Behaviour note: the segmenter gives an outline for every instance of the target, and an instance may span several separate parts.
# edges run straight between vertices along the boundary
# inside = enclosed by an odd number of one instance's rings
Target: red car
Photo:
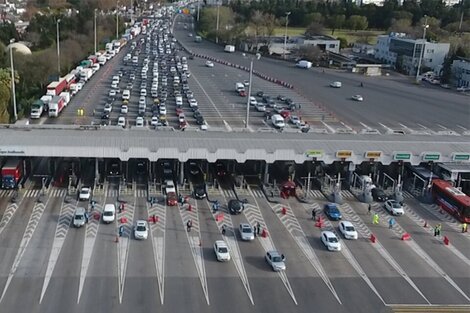
[[[240,90],[239,93],[240,96],[244,97],[248,96],[247,95],[245,90]]]
[[[173,192],[171,192],[167,194],[167,205],[170,206],[176,206],[177,204],[178,203],[176,194]]]
[[[290,116],[290,112],[286,110],[282,110],[284,111],[281,111],[280,115],[285,119],[289,118]]]
[[[184,129],[187,128],[188,125],[186,121],[182,121],[184,122],[181,122],[179,126],[182,131]]]

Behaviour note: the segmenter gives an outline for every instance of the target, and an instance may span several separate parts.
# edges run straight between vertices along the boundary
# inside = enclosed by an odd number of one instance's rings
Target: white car
[[[167,113],[167,111],[166,106],[160,105],[159,110],[159,114],[162,115],[166,115]]]
[[[274,272],[275,271],[284,271],[286,268],[284,255],[279,253],[278,251],[268,251],[265,256],[265,258],[266,262],[270,265]]]
[[[251,106],[255,106],[257,105],[257,101],[255,97],[251,96],[250,97],[250,104]]]
[[[144,121],[143,117],[137,117],[136,120],[136,127],[143,127],[144,125]]]
[[[358,234],[354,227],[352,223],[348,221],[341,221],[338,226],[339,230],[342,234],[345,237],[343,238],[354,240],[358,239]]]
[[[134,228],[134,235],[135,239],[137,239],[146,240],[148,237],[148,226],[146,221],[144,220],[137,220],[136,224]]]
[[[190,108],[194,108],[198,106],[198,105],[197,101],[193,98],[192,98],[188,100]]]
[[[116,90],[112,89],[109,91],[109,96],[114,97],[118,94],[117,93]]]
[[[329,231],[322,231],[321,234],[321,240],[322,242],[326,247],[329,251],[341,251],[341,243],[340,243],[338,238],[337,237],[333,232]]]
[[[154,126],[159,126],[161,124],[157,116],[153,116],[151,120],[151,125]]]
[[[127,114],[128,112],[128,106],[126,105],[122,105],[121,108],[121,113],[123,114]]]
[[[112,109],[112,105],[110,104],[106,104],[104,108],[104,112],[107,113],[111,113]]]
[[[86,186],[83,186],[80,190],[79,196],[79,200],[82,201],[86,201],[90,200],[91,194],[91,188]]]
[[[213,68],[214,67],[214,63],[211,61],[206,61],[205,65],[208,67]]]
[[[361,102],[363,101],[363,97],[360,95],[354,95],[353,97],[352,95],[352,100],[353,100]]]
[[[384,204],[385,209],[390,212],[391,215],[403,215],[404,213],[403,205],[400,203],[394,200],[387,200]]]
[[[118,119],[117,126],[125,127],[126,126],[126,122],[125,117],[121,116]]]
[[[223,261],[230,261],[231,258],[230,255],[229,249],[227,245],[224,241],[220,240],[217,240],[214,244],[214,250],[217,260],[222,262]]]
[[[289,120],[293,125],[297,125],[301,121],[300,117],[299,117],[296,115],[291,115],[289,119]]]
[[[342,83],[338,81],[333,81],[335,82],[330,83],[330,87],[336,88],[340,88],[342,87]]]
[[[146,105],[146,98],[145,96],[141,96],[139,99],[139,106],[144,105]]]
[[[241,223],[239,226],[240,235],[242,240],[246,241],[250,241],[254,240],[255,236],[254,235],[254,231],[252,227],[249,224],[245,223]]]
[[[140,95],[145,97],[146,95],[147,97],[147,90],[145,89],[141,89],[140,94]]]

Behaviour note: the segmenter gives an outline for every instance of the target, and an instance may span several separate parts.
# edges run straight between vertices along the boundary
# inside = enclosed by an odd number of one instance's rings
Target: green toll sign
[[[394,156],[394,160],[400,160],[404,161],[412,159],[411,158],[411,153],[405,152],[401,152],[399,153],[395,153]]]

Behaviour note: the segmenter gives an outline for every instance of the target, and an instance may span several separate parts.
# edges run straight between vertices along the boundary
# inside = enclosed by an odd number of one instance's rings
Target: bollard
[[[282,207],[282,210],[281,211],[283,215],[286,215],[287,213],[287,208],[286,207]]]
[[[376,242],[376,238],[374,234],[371,234],[370,236],[370,240],[373,244],[374,243]]]
[[[265,238],[268,236],[266,229],[263,229],[261,235],[264,239]]]
[[[121,217],[120,222],[122,224],[128,223],[127,222],[127,218],[125,217]]]
[[[319,216],[315,225],[317,227],[322,228],[323,226],[323,221],[321,216]]]
[[[93,215],[95,219],[96,220],[100,220],[100,213],[97,212],[94,214]]]
[[[443,241],[445,245],[449,245],[450,241],[448,237],[446,236],[445,235]]]
[[[192,205],[190,204],[188,204],[188,211],[192,211]]]

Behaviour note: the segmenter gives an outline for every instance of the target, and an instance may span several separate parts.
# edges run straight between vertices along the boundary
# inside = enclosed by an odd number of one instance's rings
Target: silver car
[[[284,271],[286,268],[284,255],[279,253],[278,251],[268,251],[266,254],[265,258],[268,264],[272,267],[273,271]]]
[[[240,235],[242,240],[247,241],[251,241],[255,238],[253,229],[249,224],[245,223],[241,223],[239,226]]]
[[[73,225],[78,228],[84,226],[86,221],[85,214],[85,209],[82,207],[80,207],[76,209],[73,219]]]

